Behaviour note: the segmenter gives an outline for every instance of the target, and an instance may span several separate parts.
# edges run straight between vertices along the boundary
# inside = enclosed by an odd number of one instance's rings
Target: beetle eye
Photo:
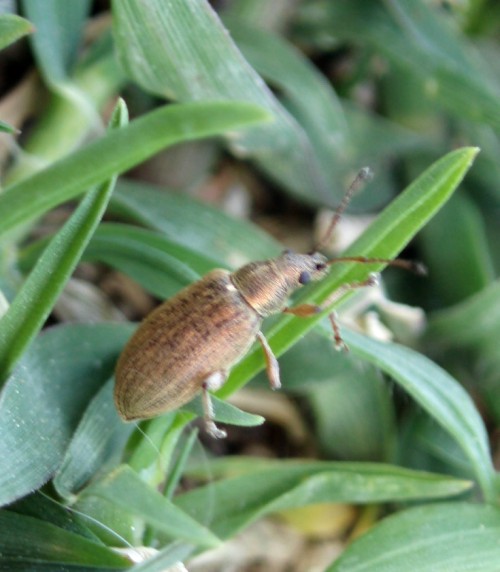
[[[311,280],[311,276],[309,272],[305,271],[303,271],[299,276],[299,283],[303,285],[309,283]]]
[[[324,263],[317,263],[315,267],[316,269],[316,270],[320,271],[325,269],[327,265]]]

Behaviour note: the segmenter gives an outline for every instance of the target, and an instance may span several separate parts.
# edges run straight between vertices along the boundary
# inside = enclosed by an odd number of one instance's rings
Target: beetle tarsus
[[[349,352],[349,348],[343,339],[341,334],[339,325],[337,319],[337,313],[333,310],[328,316],[332,327],[334,339],[335,347],[337,351]]]
[[[204,416],[204,422],[205,428],[208,434],[217,439],[222,439],[227,437],[227,433],[217,427],[214,421],[214,410],[212,401],[208,390],[217,390],[223,385],[227,377],[227,372],[218,371],[209,375],[202,384],[202,400]]]
[[[227,433],[223,430],[218,428],[215,423],[211,420],[205,420],[205,429],[208,434],[214,438],[219,439],[223,439],[227,437]]]

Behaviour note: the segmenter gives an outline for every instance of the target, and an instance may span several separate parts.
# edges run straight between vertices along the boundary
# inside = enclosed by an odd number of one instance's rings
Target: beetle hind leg
[[[265,337],[261,332],[257,332],[257,338],[261,345],[263,350],[266,364],[266,369],[271,388],[274,390],[279,389],[281,386],[279,367],[278,362],[271,349]]]
[[[226,371],[216,371],[205,378],[202,383],[202,401],[204,416],[204,421],[205,429],[212,437],[222,439],[227,437],[227,433],[225,431],[218,428],[214,421],[214,413],[213,404],[208,390],[217,390],[223,385],[227,378],[228,374]]]

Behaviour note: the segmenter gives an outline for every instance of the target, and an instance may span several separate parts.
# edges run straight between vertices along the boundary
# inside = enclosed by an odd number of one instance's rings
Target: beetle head
[[[264,317],[281,311],[285,305],[288,298],[298,287],[311,281],[319,280],[328,273],[327,260],[324,256],[318,253],[306,254],[300,254],[287,250],[277,257],[266,261],[254,262],[247,264],[231,274],[231,279],[234,285],[250,306],[259,314]]]
[[[327,259],[321,254],[316,252],[305,254],[296,253],[290,250],[286,250],[275,260],[282,273],[287,277],[287,282],[291,290],[310,282],[319,280],[326,276],[328,270]]]

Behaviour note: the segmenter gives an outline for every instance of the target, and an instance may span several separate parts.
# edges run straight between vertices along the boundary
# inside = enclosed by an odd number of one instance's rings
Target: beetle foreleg
[[[266,365],[266,369],[270,384],[271,388],[274,390],[279,389],[281,385],[279,368],[279,364],[270,347],[265,337],[262,332],[258,332],[257,337],[262,347],[264,354]]]
[[[214,438],[226,438],[227,434],[224,430],[219,429],[214,422],[214,411],[213,406],[209,392],[209,390],[217,390],[223,385],[227,378],[227,372],[222,371],[218,371],[209,375],[202,383],[202,400],[204,416],[204,423],[206,431]]]
[[[308,317],[322,312],[326,310],[349,291],[360,288],[370,286],[378,285],[378,274],[372,273],[366,280],[362,281],[345,284],[341,286],[330,295],[321,305],[305,304],[300,304],[294,307],[286,308],[282,312],[295,315],[301,317]],[[347,351],[348,348],[341,336],[340,330],[336,318],[336,313],[332,311],[329,315],[330,322],[332,326],[336,348]]]

